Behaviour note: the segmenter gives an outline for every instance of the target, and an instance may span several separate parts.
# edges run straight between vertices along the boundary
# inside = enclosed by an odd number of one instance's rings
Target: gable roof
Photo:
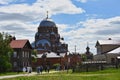
[[[61,58],[62,57],[65,57],[66,53],[60,53]]]
[[[46,54],[46,57],[49,58],[58,58],[62,57],[53,52],[47,53],[49,52],[46,52],[42,54],[37,54],[37,58],[42,58],[43,54]]]
[[[13,48],[23,48],[27,42],[28,43],[30,44],[29,41],[30,40],[25,39],[27,40],[12,40],[10,44],[10,47]],[[31,46],[32,45],[30,45],[30,46]]]
[[[98,40],[96,44],[96,46],[99,45],[120,45],[120,41],[118,40]]]
[[[117,48],[107,53],[110,54],[120,54],[120,47]]]

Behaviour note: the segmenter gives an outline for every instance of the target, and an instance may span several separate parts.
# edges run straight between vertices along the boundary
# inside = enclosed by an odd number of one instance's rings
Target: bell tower
[[[89,43],[87,41],[86,53],[88,56],[90,53],[90,52],[89,49],[90,51],[89,44]]]

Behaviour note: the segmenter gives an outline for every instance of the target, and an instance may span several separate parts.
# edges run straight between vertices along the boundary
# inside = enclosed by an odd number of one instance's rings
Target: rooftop
[[[10,47],[13,48],[23,48],[28,41],[27,39],[25,40],[12,40],[10,44]]]
[[[97,44],[104,45],[120,45],[120,40],[98,40],[96,46]]]
[[[37,58],[42,58],[43,54],[46,54],[46,57],[49,58],[57,58],[64,57],[65,56],[65,52],[64,54],[62,53],[59,55],[55,54],[57,53],[51,52],[49,53],[47,52],[42,54],[37,54]]]
[[[117,48],[107,53],[110,54],[120,54],[120,47]]]

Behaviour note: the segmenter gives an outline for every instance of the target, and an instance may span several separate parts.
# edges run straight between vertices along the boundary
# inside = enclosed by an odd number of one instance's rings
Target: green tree
[[[82,54],[81,57],[82,57],[82,61],[86,61],[87,59],[87,58],[86,54]]]
[[[37,50],[33,49],[35,50],[32,50],[32,62],[36,62],[37,60]]]
[[[10,57],[13,51],[10,47],[9,43],[10,45],[10,40],[11,38],[9,34],[5,33],[0,33],[0,72],[4,72],[10,70],[12,66],[10,61]]]

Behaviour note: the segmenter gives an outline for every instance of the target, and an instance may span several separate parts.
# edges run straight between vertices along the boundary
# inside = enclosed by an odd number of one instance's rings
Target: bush
[[[57,64],[53,64],[53,68],[56,69],[61,66],[60,65],[59,63],[55,63]]]
[[[0,71],[1,72],[3,72],[10,71],[12,67],[12,64],[10,62],[6,61],[1,59],[0,64],[1,64]],[[4,63],[2,62],[4,61]]]

